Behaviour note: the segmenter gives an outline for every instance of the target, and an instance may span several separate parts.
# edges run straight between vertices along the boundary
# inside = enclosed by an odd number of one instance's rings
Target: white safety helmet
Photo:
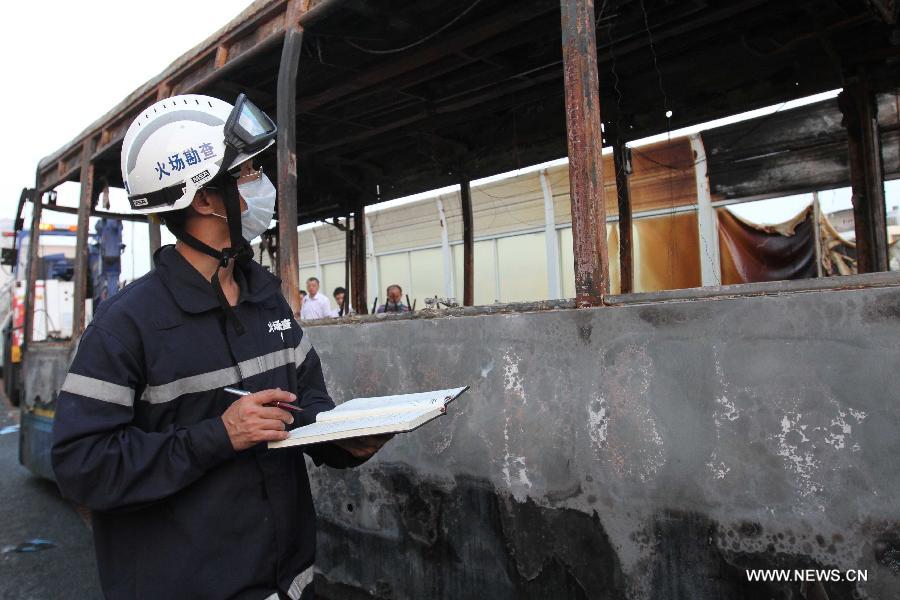
[[[121,156],[122,176],[133,212],[144,214],[180,210],[190,205],[197,190],[212,181],[223,169],[223,160],[227,160],[226,171],[232,169],[274,144],[276,129],[270,118],[241,94],[234,105],[209,96],[188,94],[161,100],[144,110],[130,125],[124,138]]]

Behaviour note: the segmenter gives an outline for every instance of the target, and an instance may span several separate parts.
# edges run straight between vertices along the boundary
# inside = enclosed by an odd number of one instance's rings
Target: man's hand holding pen
[[[238,451],[244,450],[261,442],[280,441],[288,438],[286,426],[294,422],[294,417],[284,408],[295,411],[302,411],[291,403],[296,402],[296,395],[276,388],[253,393],[244,393],[223,412],[222,419],[233,446]]]
[[[293,417],[287,411],[302,412],[303,409],[293,405],[297,398],[294,394],[275,389],[253,393],[233,387],[227,387],[223,390],[240,398],[226,410],[222,417],[234,448],[239,451],[264,441],[278,441],[287,439],[286,425],[293,424]],[[392,434],[358,437],[332,442],[358,459],[368,459],[393,437]]]

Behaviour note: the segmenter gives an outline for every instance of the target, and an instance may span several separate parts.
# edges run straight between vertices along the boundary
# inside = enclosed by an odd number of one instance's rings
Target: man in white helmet
[[[315,538],[315,518],[303,452],[267,449],[265,442],[286,439],[288,429],[313,422],[317,413],[335,407],[326,389],[319,358],[280,292],[280,281],[253,261],[249,243],[269,227],[275,204],[275,186],[250,160],[274,143],[275,125],[241,94],[234,105],[207,96],[187,95],[159,101],[138,116],[124,136],[121,168],[133,211],[160,214],[179,242],[155,252],[153,270],[101,304],[84,334],[58,398],[51,460],[63,495],[94,510],[92,522],[102,587],[107,598],[311,599]],[[356,466],[374,454],[388,438],[380,437],[305,447],[315,463],[339,467]],[[223,389],[228,385],[251,393],[237,398]]]

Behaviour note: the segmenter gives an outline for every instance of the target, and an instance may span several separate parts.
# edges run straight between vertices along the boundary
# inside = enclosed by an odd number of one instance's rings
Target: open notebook
[[[332,410],[319,413],[315,423],[292,430],[288,439],[267,444],[269,448],[279,448],[300,445],[307,445],[342,439],[372,435],[408,432],[446,413],[446,406],[467,390],[467,386],[456,388],[409,394],[353,399],[341,404]]]

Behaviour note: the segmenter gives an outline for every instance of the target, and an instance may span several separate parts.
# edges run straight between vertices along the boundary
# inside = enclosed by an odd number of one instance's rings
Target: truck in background
[[[39,238],[40,277],[35,283],[33,341],[62,341],[71,339],[74,308],[74,284],[73,280],[76,248],[76,226],[62,226],[42,223]],[[2,320],[2,359],[4,390],[13,405],[19,406],[23,384],[21,369],[24,336],[27,253],[30,231],[2,231],[3,246],[2,271],[8,281],[0,283],[0,306],[4,307],[5,315]],[[88,292],[85,304],[86,320],[90,320],[95,305],[118,291],[120,285],[122,242],[122,226],[120,220],[104,218],[97,221],[90,236]],[[8,247],[8,239],[15,241]]]

